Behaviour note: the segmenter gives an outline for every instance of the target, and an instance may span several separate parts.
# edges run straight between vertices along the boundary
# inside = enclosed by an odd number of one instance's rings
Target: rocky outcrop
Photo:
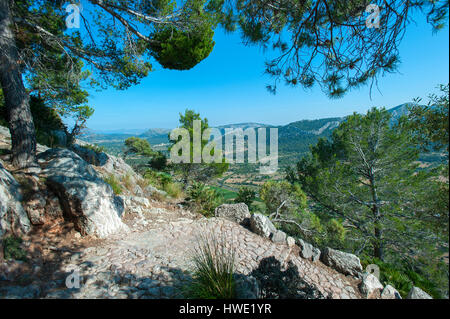
[[[387,285],[383,290],[381,294],[381,299],[402,299],[400,294],[393,286],[389,285]]]
[[[368,298],[375,294],[379,292],[381,293],[381,290],[383,289],[383,285],[380,282],[377,277],[372,274],[366,273],[364,273],[362,279],[360,286],[360,289],[363,294],[366,298]]]
[[[321,259],[324,264],[346,275],[350,275],[356,277],[361,277],[362,267],[360,261],[358,257],[352,254],[332,249],[327,247],[324,250],[321,255]]]
[[[215,217],[221,217],[226,219],[237,223],[243,225],[249,225],[251,216],[248,207],[245,203],[238,203],[236,204],[223,204],[219,206],[215,209]]]
[[[433,299],[431,296],[424,291],[418,287],[415,287],[414,285],[408,294],[407,299]]]
[[[255,233],[261,236],[268,238],[270,238],[272,234],[274,234],[277,230],[269,218],[259,213],[254,213],[256,214],[253,214],[250,220],[250,229]]]
[[[38,160],[43,168],[43,173],[46,178],[46,184],[59,198],[66,218],[72,220],[77,230],[86,235],[93,235],[103,238],[110,234],[120,231],[127,231],[127,226],[121,222],[121,218],[124,208],[123,202],[119,197],[115,196],[110,186],[101,179],[100,175],[86,162],[76,154],[66,149],[51,149],[38,155]]]
[[[15,179],[4,167],[0,160],[0,239],[6,232],[11,231],[15,233],[27,233],[30,229],[30,222],[26,212],[21,203],[22,199],[22,195],[20,191],[20,184]]]

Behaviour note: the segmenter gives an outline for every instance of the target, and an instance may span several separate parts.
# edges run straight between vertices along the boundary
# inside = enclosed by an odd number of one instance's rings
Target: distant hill
[[[315,144],[320,137],[330,137],[333,131],[346,117],[336,117],[334,118],[328,118],[312,120],[302,120],[290,123],[286,125],[278,126],[267,124],[249,122],[217,126],[217,127],[224,135],[226,128],[230,129],[267,128],[278,128],[278,139],[280,160],[281,164],[291,164],[302,157],[309,151],[309,146]],[[123,142],[128,138],[134,136],[147,139],[152,146],[169,143],[168,135],[171,129],[159,128],[154,128],[146,130],[140,130],[128,129],[109,131],[95,131],[89,130],[79,138],[88,142],[104,146],[110,149],[114,149],[114,153],[120,152],[123,146]],[[387,110],[393,115],[392,120],[394,123],[399,117],[408,113],[407,107],[410,103],[406,103]],[[266,137],[269,138],[269,133]]]

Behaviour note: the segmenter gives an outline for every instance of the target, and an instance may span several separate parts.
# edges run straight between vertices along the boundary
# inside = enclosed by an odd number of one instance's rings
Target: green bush
[[[80,147],[91,150],[98,154],[106,152],[106,148],[104,146],[100,146],[95,144],[87,144]]]
[[[26,256],[26,252],[20,247],[23,241],[20,237],[19,237],[10,236],[3,239],[4,258],[7,260],[10,259],[20,260],[25,261],[27,260]]]
[[[249,208],[250,210],[252,203],[256,197],[256,192],[250,188],[248,187],[241,187],[239,190],[239,191],[236,198],[234,199],[235,203],[245,203]]]
[[[164,184],[163,190],[170,196],[177,199],[182,197],[183,195],[183,189],[182,185],[178,183],[169,182]]]
[[[152,55],[164,68],[178,70],[188,70],[192,68],[208,56],[211,52],[215,44],[213,40],[214,32],[211,25],[208,23],[196,26],[195,30],[187,31],[179,30],[172,27],[162,27],[157,29],[152,35],[153,42],[150,45],[152,51]]]
[[[107,183],[112,187],[113,191],[116,195],[118,195],[122,194],[122,186],[121,186],[119,181],[113,173],[103,180]]]
[[[196,210],[200,213],[207,217],[213,216],[215,208],[223,203],[223,198],[216,190],[209,187],[202,183],[194,182],[188,190],[188,197],[187,199]]]
[[[167,157],[161,152],[157,152],[151,159],[149,162],[149,165],[152,169],[160,171],[166,168],[167,164]]]
[[[225,241],[222,236],[220,240],[211,235],[205,235],[200,238],[198,245],[195,248],[194,254],[192,259],[194,268],[193,271],[193,280],[184,293],[187,297],[197,299],[230,299],[235,298],[235,285],[233,276],[235,260],[235,253],[233,249],[226,248]]]
[[[164,188],[166,184],[173,183],[173,179],[171,175],[167,173],[163,172],[158,172],[151,169],[148,169],[144,172],[143,176],[150,184],[158,188]]]
[[[435,285],[418,273],[411,270],[406,269],[400,265],[395,265],[381,261],[378,258],[362,257],[361,262],[364,269],[370,264],[374,264],[378,266],[380,270],[380,281],[384,286],[390,284],[398,290],[402,298],[406,298],[409,292],[413,286],[418,287],[428,293],[434,298],[440,299],[442,296]]]

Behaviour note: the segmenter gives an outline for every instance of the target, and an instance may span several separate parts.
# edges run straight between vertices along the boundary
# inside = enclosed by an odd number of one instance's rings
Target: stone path
[[[40,295],[46,298],[182,298],[184,286],[191,280],[189,273],[194,248],[200,235],[213,234],[226,239],[227,245],[235,249],[236,257],[236,271],[247,275],[257,267],[262,258],[273,256],[284,263],[290,260],[297,266],[300,274],[306,282],[318,288],[325,296],[329,295],[333,298],[361,298],[354,280],[344,276],[318,262],[314,263],[299,256],[297,246],[291,248],[284,244],[276,244],[255,234],[235,223],[219,218],[199,218],[189,212],[181,210],[171,211],[160,208],[153,208],[145,211],[138,220],[133,221],[135,231],[124,235],[117,235],[104,242],[100,246],[87,248],[80,253],[73,254],[62,266],[62,271],[69,275],[75,269],[79,269],[81,285],[80,289],[66,289],[64,280],[60,280],[52,289]]]

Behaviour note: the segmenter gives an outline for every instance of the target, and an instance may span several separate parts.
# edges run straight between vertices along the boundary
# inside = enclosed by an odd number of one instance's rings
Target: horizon
[[[142,134],[149,130],[155,130],[159,129],[164,130],[171,130],[176,127],[171,128],[167,127],[158,127],[136,128],[121,128],[100,130],[96,130],[86,126],[86,130],[99,134],[123,134],[127,135],[138,134]],[[296,122],[305,121],[311,121],[328,119],[341,118],[351,115],[352,113],[337,117],[335,116],[319,118],[309,119],[301,119],[295,120],[285,124],[278,125],[274,125],[270,123],[250,122],[245,122],[233,123],[214,125],[215,126],[210,125],[210,127],[222,127],[220,128],[226,127],[232,125],[255,124],[273,127],[281,127],[289,125]],[[386,110],[391,110],[412,102],[406,102],[404,103],[390,107],[386,107]],[[130,132],[134,130],[134,133],[127,133],[126,131]]]

